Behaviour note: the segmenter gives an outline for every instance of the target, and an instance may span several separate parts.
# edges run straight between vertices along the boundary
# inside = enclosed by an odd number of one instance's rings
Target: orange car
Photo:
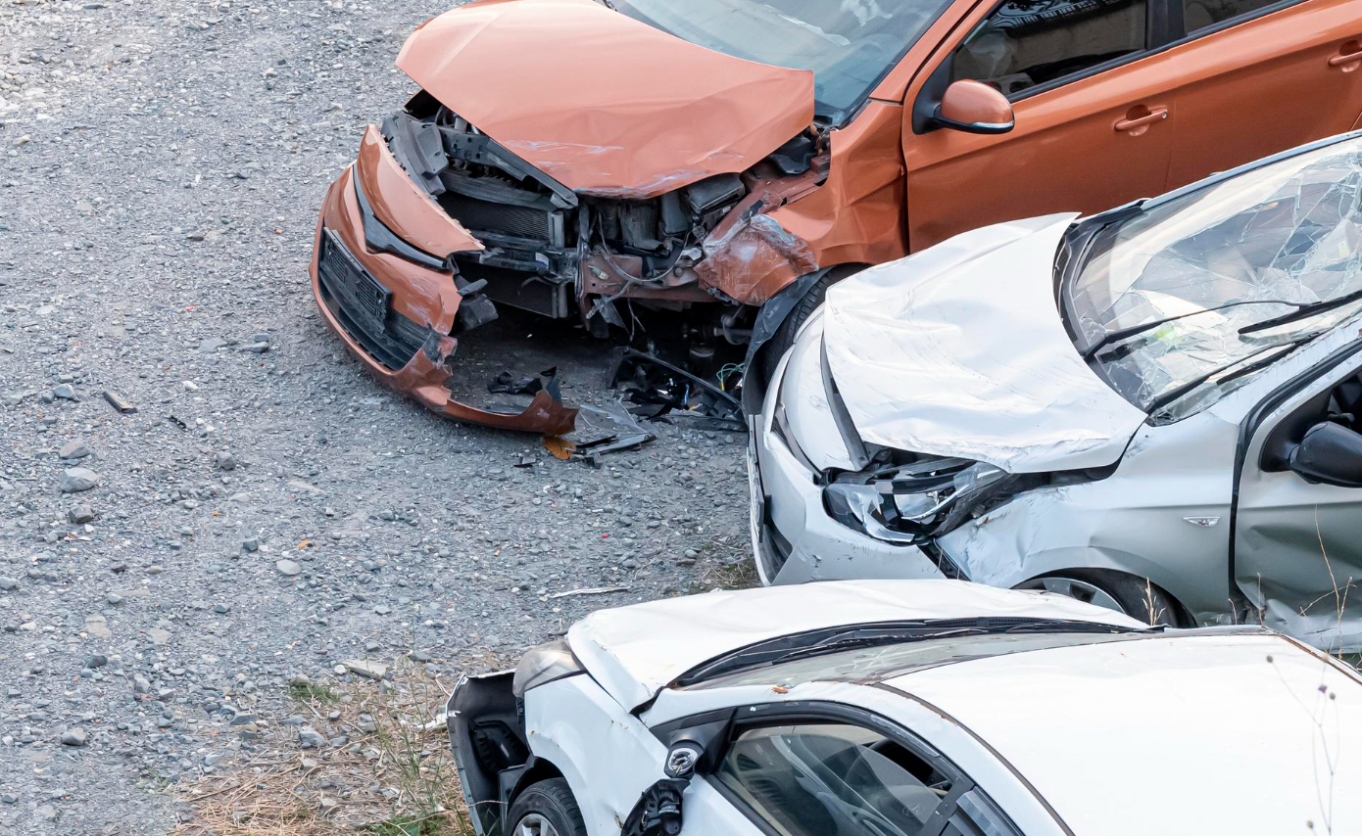
[[[829,283],[864,266],[897,258],[979,225],[1062,210],[1088,213],[1172,188],[1302,142],[1362,126],[1362,0],[685,0],[480,0],[429,21],[409,38],[396,62],[422,89],[401,112],[365,132],[357,159],[330,188],[322,210],[312,268],[315,295],[328,322],[376,375],[449,417],[511,429],[553,433],[571,429],[574,414],[546,389],[523,414],[494,413],[454,402],[445,386],[458,339],[508,306],[582,322],[596,334],[624,322],[629,304],[675,309],[706,305],[704,336],[737,343],[768,337],[785,344]]]

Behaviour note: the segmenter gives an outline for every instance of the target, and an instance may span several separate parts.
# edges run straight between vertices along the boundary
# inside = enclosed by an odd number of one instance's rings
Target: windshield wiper
[[[784,662],[856,649],[903,644],[926,640],[988,634],[1089,632],[1112,633],[1129,632],[1128,628],[1103,623],[1014,617],[983,617],[977,618],[912,621],[834,627],[766,640],[719,657],[694,668],[676,680],[676,686],[686,686],[723,675],[772,665]]]
[[[1147,414],[1152,415],[1190,393],[1212,378],[1229,370],[1261,354],[1279,349],[1276,353],[1269,357],[1249,363],[1227,375],[1222,380],[1216,381],[1216,385],[1222,385],[1257,371],[1275,362],[1302,344],[1316,338],[1321,332],[1315,332],[1292,341],[1266,347],[1259,351],[1214,369],[1156,398],[1146,409]]]
[[[1309,303],[1298,304],[1296,311],[1239,328],[1238,334],[1243,335],[1259,332],[1312,317],[1317,314],[1340,307],[1355,301],[1362,300],[1362,290],[1358,290],[1332,299]]]
[[[1104,347],[1150,331],[1166,324],[1194,316],[1248,305],[1269,304],[1287,305],[1302,309],[1313,303],[1302,303],[1283,300],[1243,300],[1149,322],[1107,333],[1097,342],[1080,354],[1084,360],[1090,360]],[[1299,310],[1286,316],[1295,316],[1301,312]],[[1240,329],[1240,334],[1246,333],[1246,329]]]

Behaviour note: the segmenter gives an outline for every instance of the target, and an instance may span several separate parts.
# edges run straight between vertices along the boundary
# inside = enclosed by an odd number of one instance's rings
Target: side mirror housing
[[[1342,425],[1331,422],[1324,422],[1311,427],[1305,434],[1300,442],[1289,454],[1288,461],[1290,469],[1309,482],[1351,488],[1362,488],[1362,435]]]
[[[998,134],[1010,132],[1014,126],[1014,114],[1010,103],[1001,92],[979,81],[965,79],[953,82],[946,89],[933,117],[933,122],[939,126],[971,133],[986,134]]]

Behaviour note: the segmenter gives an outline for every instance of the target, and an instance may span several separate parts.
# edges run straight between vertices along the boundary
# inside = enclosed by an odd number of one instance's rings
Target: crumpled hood
[[[808,127],[814,116],[814,74],[750,62],[691,44],[589,0],[483,0],[451,11],[424,24],[405,43],[396,64],[435,98],[529,163],[573,190],[603,196],[639,198],[656,196],[713,175],[744,171]]]
[[[955,619],[991,616],[1082,621],[1138,629],[1145,626],[1121,614],[1053,594],[999,589],[953,580],[886,580],[834,581],[692,595],[597,611],[572,626],[567,634],[571,649],[594,679],[630,712],[649,701],[662,689],[688,671],[727,653],[769,639],[830,627],[891,621]]]
[[[994,225],[964,233],[905,259],[871,268],[830,288],[823,323],[829,368],[862,440],[898,449],[986,462],[1013,473],[1046,472],[1107,466],[1117,461],[1147,416],[1112,390],[1086,365],[1064,329],[1053,293],[1053,266],[1059,242],[1076,215],[1064,214]]]

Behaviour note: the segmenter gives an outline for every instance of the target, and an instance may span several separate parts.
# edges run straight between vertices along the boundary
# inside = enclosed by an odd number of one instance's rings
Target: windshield
[[[701,46],[750,61],[815,72],[816,115],[839,126],[946,6],[948,0],[744,0],[614,0],[609,5],[624,14]]]
[[[1067,243],[1077,251],[1061,288],[1061,302],[1078,348],[1122,396],[1160,421],[1178,420],[1201,411],[1304,342],[1358,313],[1362,298],[1346,298],[1362,286],[1362,139],[1353,139],[1291,157],[1148,208],[1085,235],[1080,224]]]

